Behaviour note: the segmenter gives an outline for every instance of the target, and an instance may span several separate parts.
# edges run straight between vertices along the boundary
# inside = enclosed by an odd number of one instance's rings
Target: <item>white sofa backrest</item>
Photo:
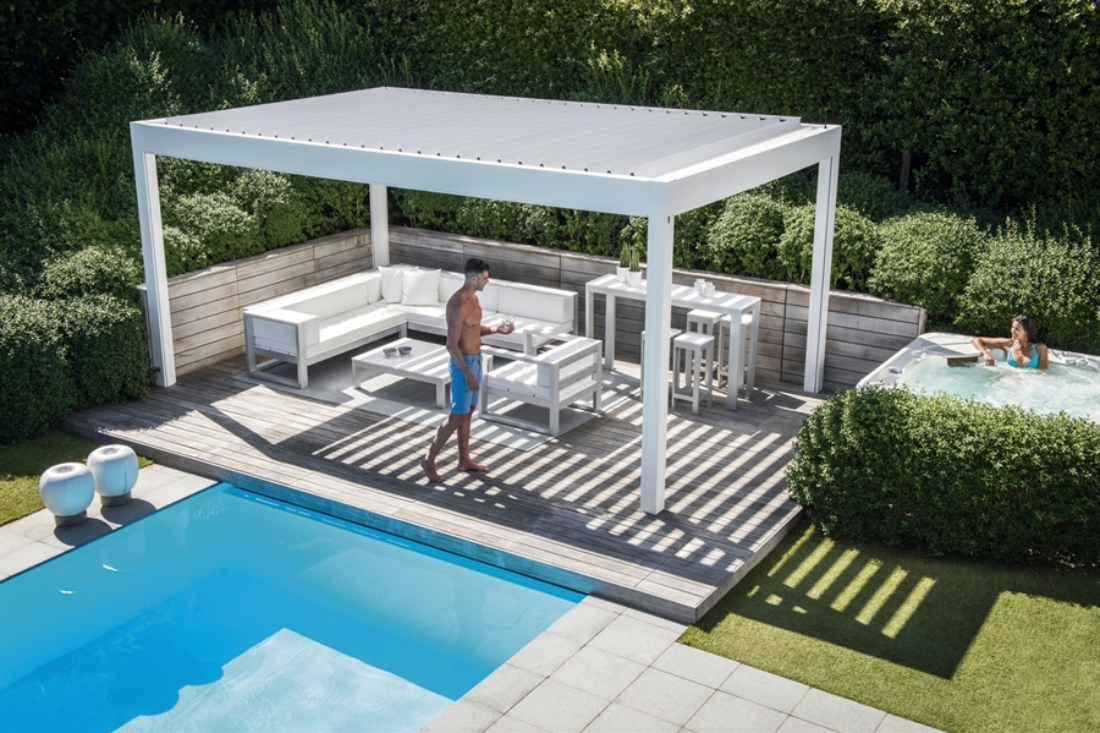
[[[502,292],[507,290],[513,285],[502,286],[490,280],[478,297],[483,311],[494,312],[500,312],[499,301]]]
[[[363,305],[376,302],[380,299],[380,276],[377,271],[365,271],[332,281],[313,286],[248,306],[243,310],[255,313],[265,313],[281,309],[309,313],[315,315],[322,315],[309,309],[314,306],[303,306],[303,304],[311,303],[316,299],[320,299],[317,306],[323,309],[327,298],[333,293],[346,288],[365,287],[365,293],[354,297],[364,299]],[[333,315],[330,310],[326,315]]]
[[[439,302],[443,304],[447,303],[452,295],[463,286],[464,279],[462,274],[447,271],[443,271],[440,276],[439,287]]]
[[[329,318],[370,304],[368,283],[360,281],[306,298],[288,308],[292,310],[317,316],[322,319]]]
[[[495,309],[497,312],[558,323],[572,322],[574,315],[574,301],[565,291],[555,291],[519,284],[510,284],[500,290]]]

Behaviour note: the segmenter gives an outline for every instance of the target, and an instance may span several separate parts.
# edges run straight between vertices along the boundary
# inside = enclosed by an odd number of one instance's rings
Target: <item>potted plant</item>
[[[619,264],[616,268],[616,273],[618,281],[624,283],[628,283],[628,275],[633,247],[630,242],[624,242],[620,254]]]
[[[639,286],[641,283],[640,254],[639,249],[636,245],[631,247],[631,252],[628,275],[628,284],[632,286]]]

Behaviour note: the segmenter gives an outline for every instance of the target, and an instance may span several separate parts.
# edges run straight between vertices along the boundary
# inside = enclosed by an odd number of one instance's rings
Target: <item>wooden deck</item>
[[[741,400],[737,412],[726,411],[721,398],[697,417],[681,409],[669,415],[665,512],[652,517],[638,509],[642,403],[632,398],[558,438],[525,452],[484,442],[473,445],[474,456],[492,466],[488,475],[454,472],[454,439],[439,458],[445,484],[429,485],[417,464],[435,428],[300,397],[233,379],[245,366],[237,357],[187,375],[171,388],[154,388],[145,400],[93,408],[70,417],[67,428],[102,442],[122,442],[163,463],[491,562],[683,622],[695,622],[784,536],[800,512],[784,490],[783,471],[791,456],[793,437],[805,416],[821,399],[794,391],[759,386],[751,402]]]

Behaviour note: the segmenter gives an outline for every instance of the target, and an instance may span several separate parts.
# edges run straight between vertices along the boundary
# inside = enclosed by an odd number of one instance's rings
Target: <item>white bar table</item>
[[[737,394],[743,383],[745,340],[741,316],[752,313],[751,338],[754,344],[758,336],[760,316],[760,297],[717,291],[713,297],[706,297],[696,292],[692,287],[672,284],[671,301],[673,306],[717,312],[730,316],[730,334],[728,360],[731,378],[736,378],[733,388],[727,391],[727,408],[736,410]],[[646,302],[646,285],[644,279],[640,286],[631,286],[618,280],[616,274],[609,274],[585,283],[586,337],[592,338],[594,331],[594,295],[601,294],[606,297],[605,330],[605,367],[610,370],[614,368],[616,300],[622,298]],[[750,397],[751,384],[745,383],[746,399]]]

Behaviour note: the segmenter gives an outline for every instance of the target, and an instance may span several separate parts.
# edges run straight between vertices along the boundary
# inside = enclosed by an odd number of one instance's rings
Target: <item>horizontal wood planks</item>
[[[459,270],[467,257],[478,257],[489,262],[494,276],[569,290],[579,293],[579,332],[585,330],[584,287],[589,280],[614,272],[618,260],[571,252],[477,239],[433,231],[395,227],[390,230],[392,261]],[[851,387],[924,330],[925,313],[922,308],[880,300],[867,295],[835,291],[831,293],[825,359],[826,387]],[[802,385],[808,316],[809,288],[797,285],[723,275],[708,272],[677,269],[673,275],[674,284],[691,285],[698,277],[713,281],[717,289],[761,297],[761,310],[756,377],[761,383]],[[616,343],[623,358],[637,362],[640,354],[640,334],[644,326],[644,305],[624,300],[617,308]],[[605,309],[602,296],[595,303],[595,337],[603,339]],[[673,327],[684,329],[687,310],[673,308]]]
[[[169,284],[178,374],[182,374],[243,352],[243,327],[239,310],[247,305],[374,266],[369,230],[355,230],[171,279]],[[494,277],[578,292],[578,332],[584,331],[584,283],[614,271],[616,259],[404,227],[392,227],[390,233],[390,261],[459,272],[468,258],[477,257],[488,262]],[[826,389],[849,388],[924,330],[925,312],[920,308],[853,293],[831,292],[825,358]],[[748,294],[762,298],[756,374],[758,383],[802,385],[803,378],[810,289],[802,286],[688,270],[674,270],[673,279],[676,284],[691,285],[699,277],[713,281],[718,290]],[[641,331],[644,327],[644,305],[623,301],[618,308],[615,334],[622,358],[638,362]],[[595,306],[595,336],[603,339],[604,300],[598,296]],[[673,327],[684,328],[687,310],[673,309]]]
[[[429,485],[417,464],[436,428],[301,397],[234,378],[245,368],[240,356],[183,375],[175,386],[153,389],[145,400],[94,408],[72,415],[66,428],[95,439],[129,444],[156,460],[416,539],[558,582],[682,621],[696,621],[789,527],[799,511],[786,494],[783,471],[791,456],[793,435],[820,399],[791,391],[763,389],[732,413],[718,403],[696,416],[683,409],[669,414],[665,512],[653,517],[639,511],[641,403],[630,397],[595,419],[526,452],[475,440],[474,454],[492,465],[488,474],[467,474],[454,470],[454,441],[444,449],[439,464],[447,482]]]
[[[369,230],[361,229],[334,235],[169,279],[169,298],[177,374],[182,375],[241,353],[245,347],[241,309],[251,304],[369,268],[373,265]]]

